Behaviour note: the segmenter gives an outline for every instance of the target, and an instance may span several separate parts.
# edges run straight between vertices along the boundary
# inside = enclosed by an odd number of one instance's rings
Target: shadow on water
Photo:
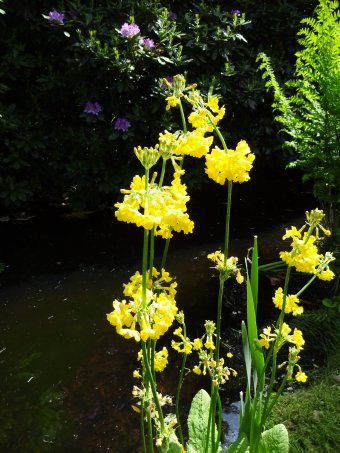
[[[113,298],[121,298],[122,284],[139,268],[141,236],[132,226],[115,222],[111,211],[81,216],[52,212],[48,215],[5,219],[0,226],[2,253],[1,260],[7,265],[0,291],[0,333],[0,364],[1,380],[0,409],[0,451],[32,453],[56,452],[71,453],[122,453],[139,451],[139,417],[131,408],[132,401],[131,391],[133,384],[132,373],[135,368],[138,344],[119,338],[106,320],[105,314],[111,310]],[[167,267],[178,280],[178,306],[185,310],[191,336],[201,335],[204,319],[215,319],[215,305],[218,277],[210,267],[205,255],[220,247],[215,239],[223,236],[224,199],[212,187],[208,194],[215,204],[205,202],[201,196],[193,197],[192,205],[193,217],[205,219],[198,227],[194,237],[174,238]],[[276,192],[282,197],[276,207],[274,199],[267,207],[260,201],[257,210],[246,206],[245,200],[250,194],[235,190],[235,207],[231,253],[243,258],[251,244],[251,234],[259,234],[262,261],[276,260],[283,228],[289,226],[295,217],[311,207],[311,197],[302,194],[299,200],[292,198],[300,188],[294,187],[289,186]],[[242,290],[230,284],[227,289],[228,297],[224,309],[223,342],[226,350],[239,344],[239,329],[242,316]],[[171,356],[171,365],[159,380],[162,393],[174,395],[180,358]],[[198,388],[209,384],[191,373],[187,376],[183,390],[183,416],[187,411],[189,402]],[[224,404],[235,400],[242,385],[242,379],[236,379],[221,392]],[[242,352],[236,348],[232,366],[238,369],[242,359]],[[269,230],[267,225],[274,222],[276,228]],[[286,202],[282,210],[283,197],[290,197]],[[252,225],[246,218],[255,218]],[[254,198],[261,197],[260,191]]]

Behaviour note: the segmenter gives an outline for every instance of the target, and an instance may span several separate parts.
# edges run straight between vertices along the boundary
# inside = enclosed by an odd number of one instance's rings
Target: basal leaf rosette
[[[172,231],[181,232],[187,234],[193,232],[194,223],[190,219],[187,210],[186,204],[190,198],[186,190],[186,185],[182,184],[181,180],[181,176],[184,172],[182,169],[174,172],[174,177],[170,186],[160,186],[152,181],[148,184],[148,188],[146,191],[145,177],[135,176],[130,186],[130,190],[120,190],[125,194],[123,202],[115,204],[116,210],[115,214],[118,220],[130,223],[135,223],[138,227],[142,227],[148,230],[155,228],[155,234],[167,239],[172,237]]]
[[[237,145],[235,150],[229,149],[224,150],[216,146],[211,152],[212,153],[206,155],[206,167],[205,171],[209,177],[219,184],[224,185],[226,180],[241,183],[248,181],[250,179],[249,172],[253,166],[253,162],[256,156],[251,151],[246,141],[241,140]]]
[[[130,279],[129,283],[124,285],[124,295],[130,298],[127,300],[113,300],[113,306],[114,310],[107,315],[107,319],[116,329],[117,333],[127,339],[133,338],[138,342],[141,340],[145,342],[149,339],[158,340],[169,328],[172,324],[177,312],[177,308],[175,299],[177,283],[172,281],[172,279],[164,269],[160,273],[155,269],[153,269],[152,275],[148,282],[148,287],[146,291],[146,301],[143,300],[142,281],[142,276],[138,271]]]

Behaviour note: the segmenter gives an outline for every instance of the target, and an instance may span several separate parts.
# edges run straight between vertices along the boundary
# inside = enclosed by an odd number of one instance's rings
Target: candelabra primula
[[[268,435],[264,430],[265,422],[287,381],[294,378],[303,383],[308,379],[298,363],[304,344],[302,332],[297,329],[292,330],[284,320],[285,314],[300,315],[303,311],[299,296],[315,278],[329,280],[335,277],[329,265],[334,258],[330,252],[320,253],[318,249],[319,233],[330,234],[322,225],[323,213],[317,209],[307,213],[305,225],[299,229],[294,226],[287,230],[283,239],[291,239],[291,250],[280,252],[280,259],[288,265],[284,286],[276,289],[273,300],[280,313],[275,325],[266,327],[258,336],[256,316],[258,300],[258,261],[257,242],[255,238],[251,259],[246,262],[246,278],[241,274],[237,257],[229,255],[229,235],[233,184],[249,181],[255,157],[245,140],[240,140],[235,149],[229,149],[218,126],[225,114],[225,107],[219,105],[219,99],[211,93],[205,98],[194,84],[188,86],[183,75],[176,75],[172,82],[162,80],[172,92],[166,99],[166,110],[178,108],[182,119],[182,130],[161,132],[158,143],[153,147],[136,147],[134,151],[144,170],[144,175],[135,175],[128,189],[122,189],[123,201],[115,203],[117,220],[135,224],[143,230],[143,248],[141,272],[137,271],[123,287],[125,299],[113,301],[113,311],[106,316],[108,320],[125,339],[133,339],[141,345],[137,360],[139,367],[132,374],[141,382],[133,388],[133,395],[139,402],[132,407],[140,413],[142,446],[143,452],[153,452],[155,446],[162,453],[219,453],[226,450],[221,447],[222,409],[219,389],[238,373],[226,364],[232,353],[221,353],[221,340],[222,303],[226,281],[233,276],[240,285],[246,279],[247,293],[247,324],[242,322],[242,336],[247,374],[247,390],[241,406],[239,437],[230,450],[256,453],[259,449],[268,453],[269,437],[282,443],[285,453],[287,433],[280,424]],[[165,269],[170,240],[174,233],[193,233],[194,224],[186,210],[190,198],[182,178],[185,173],[183,166],[186,155],[205,159],[207,176],[219,184],[226,185],[227,195],[224,248],[208,255],[219,275],[216,321],[206,320],[203,335],[192,340],[188,336],[183,312],[179,311],[176,304],[177,283]],[[182,355],[182,361],[175,400],[175,414],[163,412],[164,408],[172,405],[172,399],[158,392],[156,375],[165,371],[169,358],[168,349],[164,346],[157,350],[157,343],[176,321],[179,325],[173,331],[172,348]],[[180,395],[185,373],[187,356],[197,352],[197,361],[192,367],[193,373],[209,376],[211,383],[210,396],[202,389],[193,400],[188,419],[189,439],[184,439],[180,416]],[[288,294],[290,270],[293,266],[297,271],[313,275],[308,283],[296,294]],[[165,239],[165,246],[159,270],[155,267],[155,235]],[[272,390],[278,368],[286,374],[274,398]],[[286,344],[288,348],[287,360],[278,364],[278,353]],[[164,185],[168,162],[172,163],[170,184]],[[161,161],[160,173],[149,171]],[[211,149],[216,138],[219,142]],[[193,128],[188,132],[188,122]],[[189,113],[185,115],[185,108],[189,108]],[[251,272],[247,268],[251,260]]]

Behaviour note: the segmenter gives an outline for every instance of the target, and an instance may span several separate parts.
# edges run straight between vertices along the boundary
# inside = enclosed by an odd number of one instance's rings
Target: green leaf
[[[163,453],[178,453],[180,452],[180,448],[181,446],[176,435],[173,433],[172,432],[169,438],[169,443],[167,448],[163,447],[162,446],[160,452]]]
[[[236,441],[228,448],[227,453],[244,453],[249,452],[249,442],[247,437],[245,433],[241,432],[240,432]]]
[[[205,447],[206,441],[206,433],[207,433],[210,404],[211,399],[208,393],[202,388],[195,396],[192,401],[188,418],[189,438],[187,449],[187,453],[205,453],[211,452],[211,439],[209,442],[208,452],[207,452]],[[217,430],[215,425],[215,439],[217,435]],[[217,453],[222,452],[221,448],[219,448]]]
[[[278,424],[272,428],[262,433],[259,444],[258,453],[289,453],[289,439],[288,432],[284,424]]]
[[[258,294],[258,251],[257,236],[254,236],[254,243],[252,253],[251,275],[250,278],[251,286],[253,297],[255,313],[257,312]]]

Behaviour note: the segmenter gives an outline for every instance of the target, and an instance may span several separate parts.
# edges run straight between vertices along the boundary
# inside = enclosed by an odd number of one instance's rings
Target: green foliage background
[[[273,123],[270,102],[256,69],[255,59],[259,50],[271,53],[273,65],[280,68],[278,79],[286,79],[292,72],[293,55],[296,49],[296,34],[301,18],[309,15],[315,6],[316,1],[261,1],[164,1],[160,0],[88,1],[5,0],[0,4],[4,14],[0,14],[0,39],[2,54],[0,73],[0,126],[2,141],[0,153],[0,203],[5,209],[34,208],[50,205],[70,204],[76,209],[101,207],[111,204],[119,188],[127,184],[136,167],[132,151],[135,145],[154,145],[161,130],[174,127],[164,109],[165,90],[159,83],[160,78],[186,72],[189,82],[197,82],[207,91],[214,77],[215,91],[220,93],[228,109],[223,125],[230,145],[246,137],[255,153],[271,158],[271,165],[283,164],[290,155],[281,151],[276,127]],[[123,38],[118,32],[124,22],[129,22],[132,16],[141,29],[141,36],[153,38],[156,44],[154,50],[138,45],[138,37],[131,39]],[[82,112],[87,101],[98,101],[104,110],[98,117]],[[125,116],[133,126],[125,133],[113,129],[114,119]],[[44,19],[53,8],[65,14],[64,25]],[[194,185],[202,182],[198,170],[188,183]],[[169,20],[169,9],[177,14],[177,20]],[[239,9],[245,16],[237,17],[230,12]]]

